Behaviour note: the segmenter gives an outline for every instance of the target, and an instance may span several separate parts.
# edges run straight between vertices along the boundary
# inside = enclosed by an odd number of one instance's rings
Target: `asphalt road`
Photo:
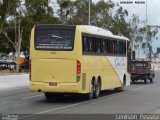
[[[43,94],[44,93],[35,93],[29,92],[28,88],[24,87],[20,88],[16,88],[9,90],[0,90],[0,113],[3,114],[9,113],[10,114],[24,114],[26,115],[22,115],[21,119],[32,116],[34,114],[119,114],[123,114],[127,113],[130,114],[159,113],[160,115],[160,72],[157,72],[153,84],[147,83],[149,84],[143,84],[143,82],[139,82],[128,87],[122,92],[116,92],[112,90],[110,90],[102,92],[101,97],[97,99],[95,99],[88,101],[85,100],[79,96],[69,96],[62,99],[56,99],[49,101],[46,100]],[[43,119],[41,116],[39,119]]]

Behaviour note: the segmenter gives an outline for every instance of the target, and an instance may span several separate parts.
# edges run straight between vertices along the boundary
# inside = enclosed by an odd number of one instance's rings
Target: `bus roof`
[[[115,39],[113,38],[117,39],[129,41],[129,40],[128,38],[123,36],[113,35],[112,32],[106,29],[103,29],[95,26],[89,25],[70,25],[56,24],[40,24],[35,26],[37,27],[35,28],[47,29],[52,28],[54,26],[55,29],[56,27],[59,28],[59,27],[64,28],[72,29],[77,26],[78,27],[81,29],[85,29],[88,33],[101,36],[109,37]]]
[[[77,26],[83,29],[88,30],[86,31],[92,34],[101,35],[99,36],[104,36],[117,39],[129,41],[129,39],[128,38],[123,36],[113,35],[112,32],[106,29],[99,28],[99,27],[87,25],[79,25]]]

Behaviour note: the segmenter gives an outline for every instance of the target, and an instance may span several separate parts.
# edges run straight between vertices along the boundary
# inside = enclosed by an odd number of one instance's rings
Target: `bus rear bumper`
[[[49,83],[39,82],[31,82],[30,81],[29,86],[30,91],[35,92],[46,92],[61,93],[79,93],[83,92],[81,90],[80,84],[78,83],[56,83],[58,84],[54,86],[50,86]]]

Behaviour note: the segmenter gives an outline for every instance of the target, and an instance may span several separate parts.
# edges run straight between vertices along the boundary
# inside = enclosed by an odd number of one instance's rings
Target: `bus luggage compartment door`
[[[52,82],[61,83],[72,82],[76,82],[76,60],[64,59],[32,59],[31,76],[31,81],[38,82]]]

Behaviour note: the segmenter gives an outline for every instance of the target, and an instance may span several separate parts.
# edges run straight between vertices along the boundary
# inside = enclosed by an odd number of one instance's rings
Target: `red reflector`
[[[80,61],[77,60],[77,74],[80,74],[81,72],[81,65]]]
[[[29,64],[29,72],[31,72],[31,64],[32,64],[30,59]]]

